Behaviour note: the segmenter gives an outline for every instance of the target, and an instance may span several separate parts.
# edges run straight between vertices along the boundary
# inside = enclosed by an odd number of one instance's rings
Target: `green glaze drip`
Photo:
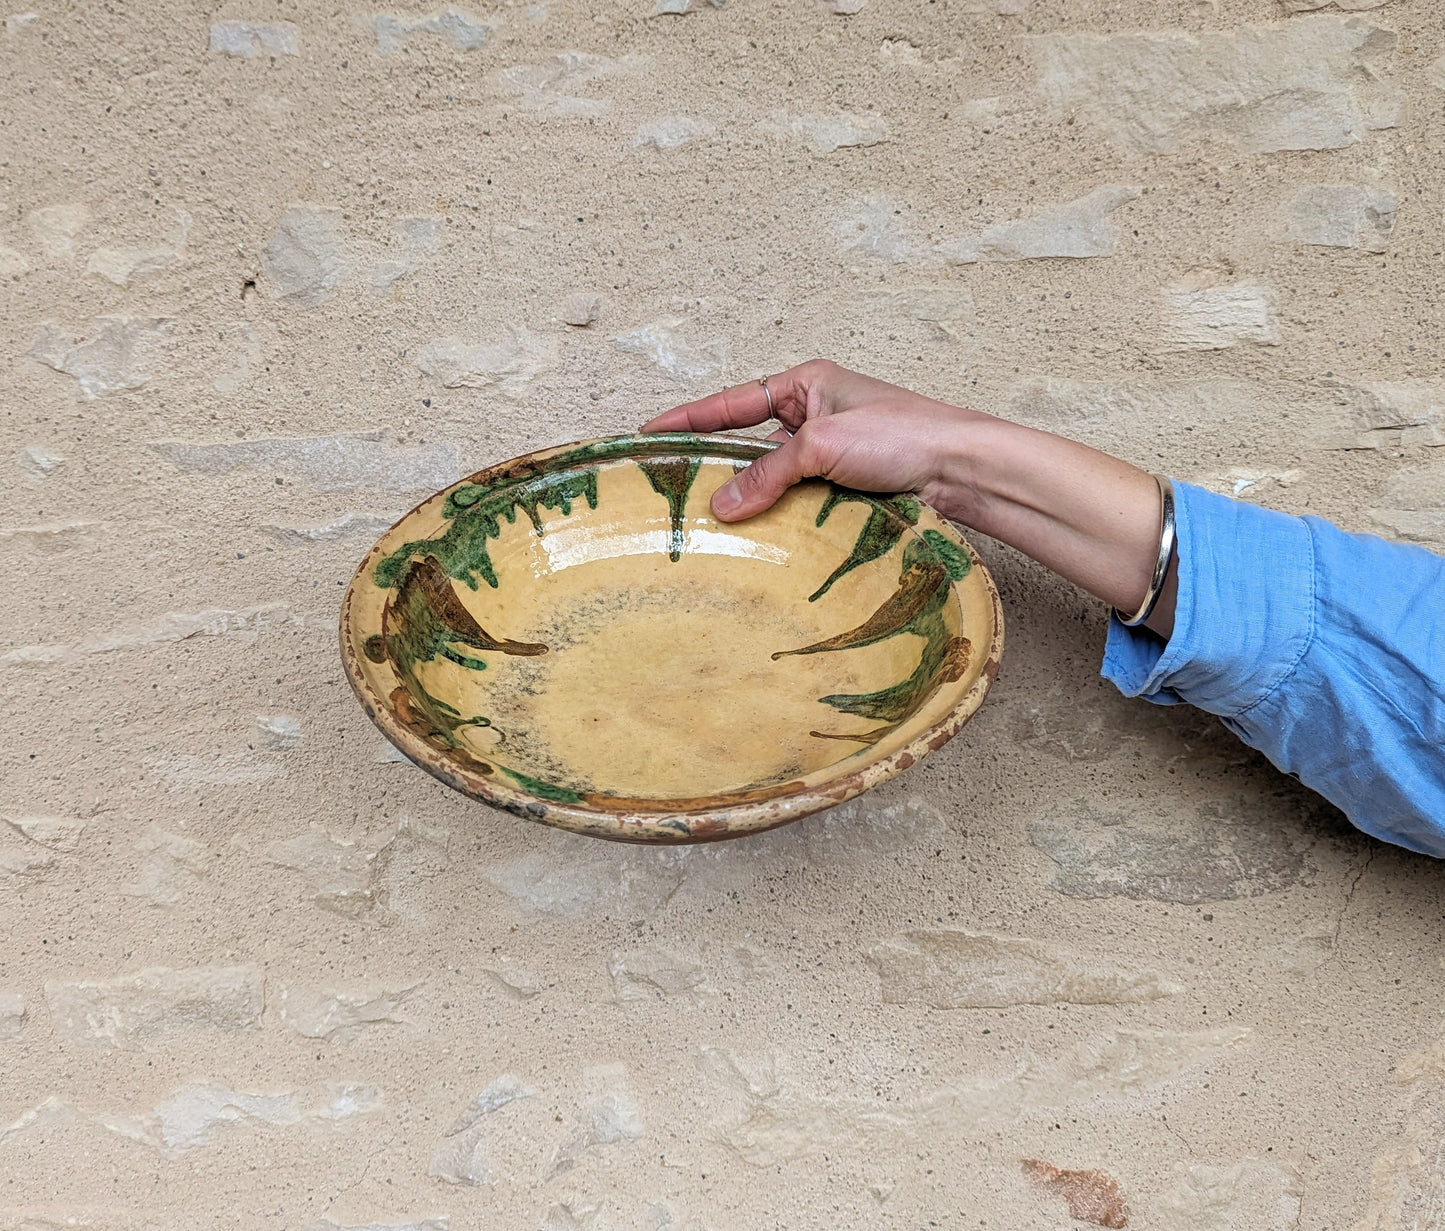
[[[544,532],[538,509],[551,508],[570,516],[574,501],[585,498],[590,508],[597,508],[597,467],[609,462],[647,458],[670,459],[693,455],[700,460],[730,460],[745,465],[776,448],[774,444],[740,438],[728,440],[701,439],[690,432],[616,437],[579,445],[542,458],[527,459],[509,469],[501,467],[474,477],[490,481],[461,483],[447,495],[441,514],[451,523],[437,538],[408,542],[378,563],[373,571],[373,580],[380,589],[392,588],[402,573],[408,558],[421,551],[438,557],[448,575],[476,590],[479,577],[495,589],[498,583],[489,552],[489,541],[500,537],[502,520],[515,524],[518,508],[525,512],[537,533]]]
[[[966,574],[969,557],[936,531],[925,531],[923,536],[913,538],[904,549],[898,589],[860,626],[800,649],[773,653],[772,658],[861,648],[906,632],[922,637],[924,644],[918,666],[906,679],[885,689],[865,694],[832,694],[818,700],[838,710],[883,722],[885,726],[861,736],[834,736],[813,732],[818,737],[853,739],[871,743],[896,728],[922,705],[940,683],[960,678],[966,669],[970,645],[966,638],[949,634],[944,614],[952,582]]]
[[[949,540],[939,531],[930,528],[922,531],[922,536],[947,569],[950,579],[956,582],[965,578],[972,569],[972,559],[962,547]]]
[[[524,511],[538,534],[543,533],[539,509],[550,508],[569,516],[574,502],[584,498],[590,508],[597,508],[597,470],[591,468],[538,476],[488,487],[465,483],[447,495],[442,514],[452,523],[438,538],[408,542],[379,562],[373,573],[375,583],[382,588],[393,586],[411,556],[422,549],[439,561],[447,574],[476,590],[479,576],[494,588],[499,584],[489,553],[489,541],[500,536],[502,519],[515,524],[518,509]]]
[[[824,596],[838,579],[860,566],[890,552],[907,530],[916,524],[921,512],[921,505],[917,499],[905,494],[880,497],[833,486],[825,498],[817,516],[816,525],[822,527],[836,506],[846,501],[860,502],[870,506],[869,514],[851,552],[816,591],[809,598],[810,603]]]
[[[680,559],[684,543],[684,511],[690,489],[701,465],[701,458],[672,457],[638,463],[652,488],[668,501],[670,520],[669,556],[674,563]]]
[[[573,790],[537,779],[502,764],[499,769],[510,777],[523,789],[538,798],[556,802],[578,804],[584,801],[583,795]]]

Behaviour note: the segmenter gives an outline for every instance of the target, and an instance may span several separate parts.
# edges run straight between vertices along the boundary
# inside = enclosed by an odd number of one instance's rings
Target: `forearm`
[[[939,474],[923,495],[942,512],[1020,550],[1111,605],[1131,611],[1138,607],[1148,588],[1159,550],[1160,500],[1157,484],[1149,473],[1079,443],[980,414],[964,414],[949,425],[938,445]],[[1174,580],[1173,572],[1147,625],[1167,638],[1173,624]]]
[[[1159,550],[1160,498],[1157,484],[1148,473],[1078,443],[1010,423],[976,411],[957,408],[822,361],[812,361],[759,383],[736,387],[674,409],[649,422],[646,429],[712,431],[776,419],[782,427],[772,436],[782,447],[755,462],[713,494],[712,512],[726,522],[750,517],[771,506],[791,485],[814,475],[867,491],[915,491],[946,516],[1011,544],[1113,606],[1137,611],[1150,585]],[[1173,626],[1173,570],[1147,625],[1167,638]]]

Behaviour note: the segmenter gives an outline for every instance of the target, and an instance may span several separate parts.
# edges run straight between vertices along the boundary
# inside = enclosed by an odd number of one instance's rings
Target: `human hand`
[[[642,430],[708,432],[755,425],[774,417],[784,426],[770,436],[782,446],[751,464],[713,494],[712,513],[721,521],[738,521],[770,508],[792,484],[815,475],[858,490],[915,493],[938,512],[1016,547],[1115,607],[1133,611],[1149,587],[1160,543],[1160,492],[1151,474],[1082,444],[975,411],[951,406],[818,359],[758,382],[738,386],[673,409],[651,420]],[[1173,625],[1175,575],[1172,570],[1148,626],[1167,638]]]
[[[769,378],[766,391],[760,382],[734,387],[666,412],[647,423],[642,430],[711,432],[755,425],[775,417],[783,426],[768,437],[782,446],[751,464],[713,494],[711,510],[719,520],[736,522],[771,507],[789,487],[807,477],[824,477],[849,488],[881,492],[913,492],[950,518],[968,521],[967,486],[959,483],[950,443],[954,428],[989,416],[954,407],[822,360],[813,360]]]

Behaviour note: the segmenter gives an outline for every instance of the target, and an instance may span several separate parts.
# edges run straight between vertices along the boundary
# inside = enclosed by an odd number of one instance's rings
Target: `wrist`
[[[1134,611],[1149,587],[1160,547],[1159,486],[1151,474],[1079,443],[976,412],[966,412],[953,420],[940,446],[936,485],[924,497],[946,516],[1016,548],[1113,606]]]
[[[959,409],[954,412],[933,453],[934,467],[923,495],[929,504],[952,520],[986,531],[991,518],[989,512],[999,499],[1002,491],[1001,478],[1007,470],[1006,460],[1011,436],[1019,432],[1016,425],[976,410]]]

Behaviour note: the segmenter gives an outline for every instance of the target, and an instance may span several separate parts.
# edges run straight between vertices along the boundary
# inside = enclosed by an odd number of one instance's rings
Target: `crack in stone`
[[[1355,874],[1347,890],[1335,923],[1331,953],[1324,964],[1338,960],[1339,950],[1339,940],[1345,917],[1352,903],[1359,884],[1378,854],[1378,850],[1372,848]]]

